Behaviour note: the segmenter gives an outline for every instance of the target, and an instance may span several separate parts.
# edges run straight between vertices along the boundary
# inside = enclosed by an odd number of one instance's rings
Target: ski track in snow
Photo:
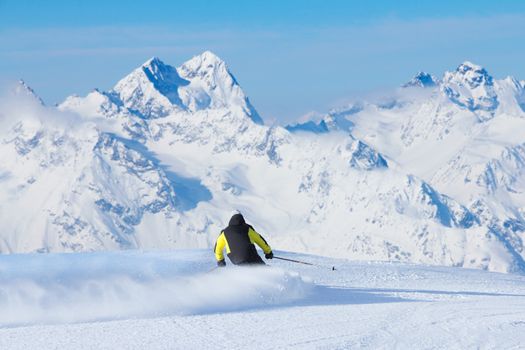
[[[209,271],[214,261],[209,251],[192,250],[185,251],[26,255],[0,256],[0,349],[202,349],[220,347],[232,349],[306,349],[393,348],[397,349],[520,348],[525,338],[525,276],[455,268],[387,263],[352,262],[307,255],[278,252],[282,256],[309,261],[318,265],[313,267],[274,260],[270,262],[273,268],[235,268],[230,265],[225,269]]]

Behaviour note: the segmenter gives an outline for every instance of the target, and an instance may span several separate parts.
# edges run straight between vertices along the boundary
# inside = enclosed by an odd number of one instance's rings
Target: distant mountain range
[[[72,96],[56,107],[47,107],[23,81],[0,104],[0,253],[210,247],[233,209],[241,210],[275,249],[300,251],[350,259],[399,261],[478,268],[507,272],[525,272],[524,238],[525,234],[525,82],[513,78],[495,79],[483,68],[467,61],[441,78],[422,72],[388,96],[374,100],[362,100],[329,112],[321,118],[290,126],[267,126],[222,60],[208,51],[175,68],[153,57],[121,80],[109,91],[94,90],[85,97]]]

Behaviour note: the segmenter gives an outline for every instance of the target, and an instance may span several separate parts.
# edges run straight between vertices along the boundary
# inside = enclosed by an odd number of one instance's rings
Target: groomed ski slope
[[[320,266],[309,266],[273,260],[270,268],[236,268],[230,265],[225,269],[209,271],[214,266],[213,255],[207,250],[179,250],[160,252],[144,252],[134,251],[103,253],[22,255],[0,255],[0,349],[254,349],[302,349],[395,348],[399,349],[520,348],[525,342],[525,276],[464,269],[400,264],[355,262],[281,252],[275,255],[308,261]]]

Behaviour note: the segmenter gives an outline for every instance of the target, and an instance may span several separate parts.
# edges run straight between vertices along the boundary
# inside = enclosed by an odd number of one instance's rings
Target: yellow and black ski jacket
[[[269,254],[272,250],[271,248],[262,236],[254,230],[252,226],[248,225],[241,214],[235,214],[230,220],[228,227],[223,230],[217,239],[214,250],[215,256],[218,262],[224,260],[223,251],[226,247],[227,255],[233,264],[265,264],[257,253],[254,243],[261,247],[265,254]]]

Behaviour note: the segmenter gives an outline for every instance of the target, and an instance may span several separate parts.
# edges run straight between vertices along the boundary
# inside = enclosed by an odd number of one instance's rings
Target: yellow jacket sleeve
[[[224,260],[224,256],[223,251],[226,246],[227,246],[227,242],[223,231],[221,233],[217,239],[214,251],[217,262],[218,261]]]
[[[271,248],[262,236],[258,233],[252,228],[250,227],[248,233],[251,242],[257,244],[264,252],[266,254],[270,253],[272,250]]]

